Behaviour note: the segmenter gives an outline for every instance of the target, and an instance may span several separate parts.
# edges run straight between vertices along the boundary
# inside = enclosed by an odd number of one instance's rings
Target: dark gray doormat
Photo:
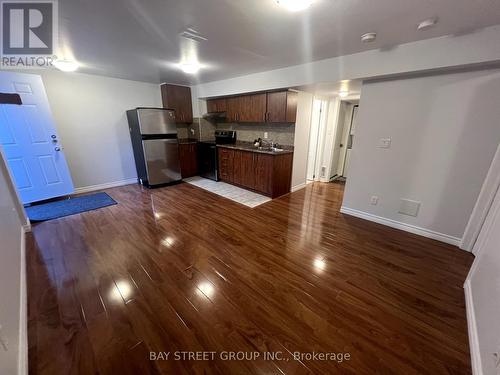
[[[118,203],[106,193],[102,192],[94,194],[76,197],[68,199],[33,205],[25,208],[27,215],[32,222],[50,220],[89,211],[108,206],[117,204]]]

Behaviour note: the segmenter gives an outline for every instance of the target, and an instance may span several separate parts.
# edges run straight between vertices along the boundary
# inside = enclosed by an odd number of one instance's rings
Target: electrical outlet
[[[378,147],[379,148],[383,148],[387,149],[391,147],[391,138],[382,138],[379,140]]]
[[[6,338],[4,336],[2,331],[2,327],[0,324],[0,347],[3,348],[4,351],[8,351],[8,342]]]
[[[326,173],[326,168],[324,165],[321,169],[321,177],[325,177]]]
[[[372,205],[376,205],[378,204],[378,200],[379,200],[378,196],[372,196],[370,200],[370,204]]]
[[[268,139],[268,132],[264,132],[264,139]]]

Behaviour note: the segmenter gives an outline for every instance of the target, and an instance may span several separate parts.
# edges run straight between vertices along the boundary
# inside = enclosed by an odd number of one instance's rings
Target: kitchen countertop
[[[245,142],[239,141],[234,144],[218,144],[217,147],[233,149],[245,151],[249,151],[253,152],[273,155],[277,155],[288,154],[293,153],[293,146],[280,146],[280,148],[283,148],[283,151],[276,151],[260,150],[254,146],[252,142]]]

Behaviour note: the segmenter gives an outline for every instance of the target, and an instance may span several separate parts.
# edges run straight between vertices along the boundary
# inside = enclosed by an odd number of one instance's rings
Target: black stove
[[[236,143],[236,131],[228,130],[216,130],[214,134],[215,140],[201,141],[198,145],[198,160],[199,176],[218,181],[218,171],[217,144],[232,144]]]

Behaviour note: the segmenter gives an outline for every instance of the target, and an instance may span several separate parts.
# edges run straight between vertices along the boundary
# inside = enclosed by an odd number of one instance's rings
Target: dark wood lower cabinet
[[[222,181],[237,185],[260,193],[274,198],[290,192],[293,155],[292,153],[274,155],[219,147],[218,151],[219,163],[219,177]]]
[[[218,148],[218,164],[219,170],[218,172],[220,181],[221,180],[232,184],[234,180],[233,175],[234,150],[230,149],[222,148]]]
[[[182,178],[186,178],[198,175],[197,147],[197,143],[179,143],[179,153],[181,168],[181,174]]]

